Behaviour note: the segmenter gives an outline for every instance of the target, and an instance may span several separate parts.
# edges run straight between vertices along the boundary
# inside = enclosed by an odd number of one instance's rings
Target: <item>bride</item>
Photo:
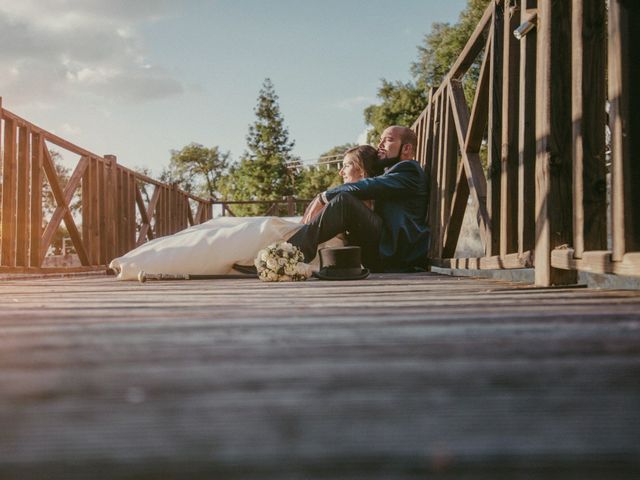
[[[268,245],[289,239],[302,225],[299,220],[276,217],[218,217],[168,236],[157,238],[142,245],[122,256],[111,261],[109,267],[116,272],[118,280],[136,280],[140,271],[148,273],[206,275],[224,275],[238,273],[232,265],[252,265],[257,253]],[[352,148],[345,153],[342,167],[339,172],[346,184],[377,175],[377,152],[375,148],[365,145]],[[318,214],[316,202],[312,202],[301,221],[307,223]],[[344,244],[340,238],[334,238],[322,246],[336,246]]]

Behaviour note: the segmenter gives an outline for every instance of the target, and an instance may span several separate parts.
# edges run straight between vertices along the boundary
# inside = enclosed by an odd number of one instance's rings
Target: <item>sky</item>
[[[96,154],[113,154],[127,167],[148,167],[157,175],[169,162],[170,151],[194,142],[230,152],[235,161],[245,152],[248,127],[255,119],[254,108],[265,77],[273,81],[283,119],[295,144],[293,153],[308,162],[332,147],[349,142],[363,143],[366,130],[363,114],[364,107],[378,102],[376,95],[382,79],[410,81],[410,66],[433,22],[456,22],[467,0],[120,0],[0,0],[0,96],[6,109]]]

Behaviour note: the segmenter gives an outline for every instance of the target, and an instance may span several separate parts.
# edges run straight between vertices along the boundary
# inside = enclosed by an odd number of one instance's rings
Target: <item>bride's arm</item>
[[[314,198],[305,211],[302,218],[301,223],[305,224],[309,224],[316,216],[320,214],[326,205],[322,201],[319,197],[321,196],[319,195]],[[373,210],[374,204],[374,200],[362,200],[363,204],[368,208]]]
[[[302,224],[306,224],[310,223],[313,218],[321,212],[324,207],[324,205],[318,196],[316,196],[309,205],[305,211],[302,220]]]

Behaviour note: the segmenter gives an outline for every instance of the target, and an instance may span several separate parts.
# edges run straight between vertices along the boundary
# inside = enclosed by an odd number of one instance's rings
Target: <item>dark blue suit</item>
[[[426,266],[429,232],[426,222],[426,216],[429,193],[426,174],[415,160],[405,160],[394,165],[381,175],[338,186],[325,192],[328,203],[323,212],[310,223],[297,232],[289,241],[302,249],[308,262],[315,256],[318,244],[346,231],[350,244],[361,245],[364,265],[374,270],[397,271]],[[375,200],[374,212],[368,209],[360,200]]]
[[[379,255],[382,266],[386,268],[420,266],[425,266],[429,239],[429,229],[426,224],[426,218],[429,194],[427,178],[423,170],[415,160],[405,160],[394,165],[378,177],[366,178],[354,183],[344,184],[326,191],[326,199],[330,200],[343,191],[350,193],[360,200],[375,199],[374,211],[383,219],[383,227],[379,243]]]

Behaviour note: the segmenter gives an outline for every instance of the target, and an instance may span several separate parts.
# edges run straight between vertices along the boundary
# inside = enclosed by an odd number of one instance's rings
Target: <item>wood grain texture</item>
[[[17,207],[16,197],[17,187],[17,130],[15,122],[5,118],[4,123],[4,133],[2,147],[3,148],[2,155],[3,166],[2,173],[2,224],[1,226],[2,238],[0,238],[0,263],[3,265],[12,266],[16,266],[16,229]]]
[[[520,20],[517,9],[511,7],[504,10],[503,47],[502,84],[501,141],[500,150],[500,199],[499,220],[500,244],[498,253],[502,256],[518,251],[517,236],[518,214],[518,166],[519,162],[518,139],[520,47],[512,32],[518,27]]]
[[[637,207],[637,194],[640,183],[640,166],[637,160],[640,149],[640,123],[637,112],[640,108],[640,96],[637,91],[640,80],[640,52],[636,47],[640,38],[640,32],[637,26],[640,21],[640,8],[633,2],[614,0],[609,5],[608,38],[608,97],[611,103],[610,114],[612,161],[612,229],[613,243],[612,248],[613,260],[620,261],[627,252],[640,252],[640,211]]]
[[[0,424],[0,478],[143,478],[252,478],[411,479],[439,473],[444,478],[549,478],[556,479],[634,478],[640,471],[638,433],[640,425],[640,293],[578,289],[535,289],[503,282],[422,274],[372,275],[365,281],[265,284],[253,279],[146,283],[118,282],[111,277],[7,281],[0,282]]]
[[[42,204],[43,169],[43,142],[40,134],[32,133],[31,152],[31,168],[30,201],[31,208],[30,211],[30,266],[35,267],[40,266],[41,262],[40,255],[40,250],[41,246],[40,242],[43,231],[42,222],[42,209],[37,207]]]
[[[519,104],[518,162],[518,253],[533,249],[535,242],[535,179],[536,135],[535,127],[536,115],[536,46],[537,38],[535,28],[520,40]],[[537,0],[524,0],[521,4],[521,23],[531,19],[528,10],[537,6]]]
[[[27,127],[21,127],[18,129],[19,135],[18,139],[17,192],[17,227],[16,236],[17,240],[16,251],[16,266],[28,266],[28,260],[29,232],[30,220],[29,216],[30,210],[29,200],[30,158],[30,132]]]
[[[489,228],[486,235],[485,246],[485,252],[486,256],[492,256],[500,253],[500,230],[501,226],[500,219],[501,190],[500,186],[501,168],[501,142],[502,120],[501,116],[502,110],[502,80],[504,25],[504,5],[496,3],[492,19],[490,53],[488,122],[487,129],[487,157],[488,169],[486,178],[487,186],[487,197],[486,204]]]
[[[572,21],[572,114],[573,198],[573,242],[576,258],[582,258],[584,250],[602,250],[607,248],[607,233],[606,220],[607,198],[605,156],[605,131],[602,127],[606,122],[605,106],[606,98],[606,5],[604,0],[573,0],[571,9]]]
[[[536,199],[535,274],[536,284],[540,286],[574,284],[577,277],[574,272],[552,268],[550,261],[551,251],[559,246],[572,244],[573,209],[572,204],[572,143],[571,98],[571,53],[571,26],[570,3],[558,0],[539,0],[538,5],[536,95],[538,106],[536,113]]]

